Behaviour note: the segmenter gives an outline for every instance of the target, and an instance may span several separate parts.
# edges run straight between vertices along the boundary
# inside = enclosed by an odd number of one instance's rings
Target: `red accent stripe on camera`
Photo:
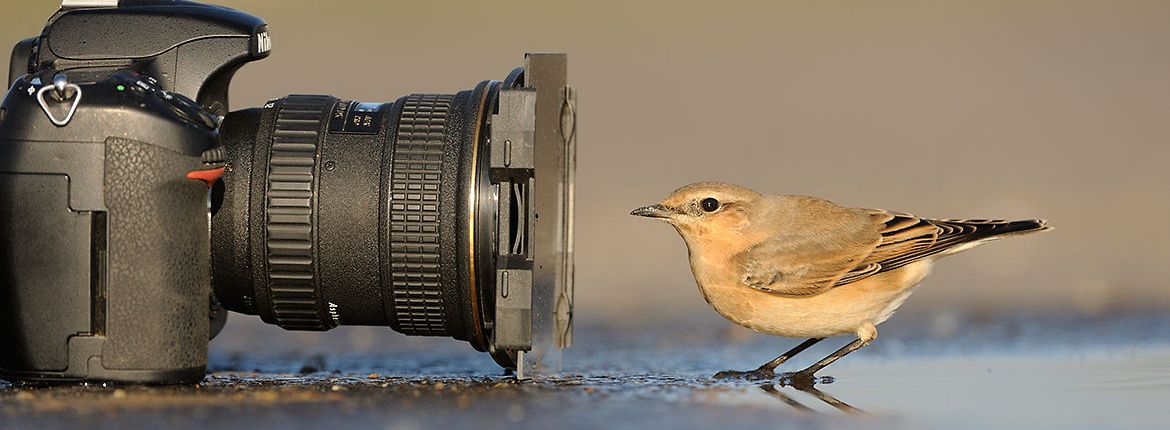
[[[203,170],[196,170],[188,172],[186,176],[187,179],[198,180],[205,182],[208,187],[211,187],[214,183],[220,179],[225,170],[224,166],[215,169]]]

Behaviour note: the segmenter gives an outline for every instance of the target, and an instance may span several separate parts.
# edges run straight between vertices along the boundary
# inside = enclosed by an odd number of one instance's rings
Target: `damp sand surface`
[[[1027,318],[966,321],[947,319],[894,321],[882,326],[882,337],[873,345],[823,371],[834,381],[802,389],[775,383],[713,380],[710,375],[720,370],[752,368],[798,342],[751,334],[714,319],[697,323],[579,327],[560,374],[518,382],[498,371],[489,358],[453,340],[409,338],[378,328],[345,328],[326,333],[289,333],[238,317],[213,344],[209,375],[200,384],[156,387],[128,386],[80,386],[30,387],[0,383],[0,429],[107,428],[385,428],[389,429],[456,428],[855,428],[1166,428],[1170,413],[1170,317],[1149,313],[1069,318]],[[849,341],[843,338],[825,341],[790,362],[792,371]]]

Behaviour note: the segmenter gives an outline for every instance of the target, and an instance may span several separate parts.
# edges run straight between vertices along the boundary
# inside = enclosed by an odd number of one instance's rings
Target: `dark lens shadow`
[[[759,386],[763,391],[799,411],[816,413],[816,411],[781,391],[787,387],[810,394],[819,400],[847,414],[865,414],[862,410],[852,406],[812,386],[798,386],[766,383]]]

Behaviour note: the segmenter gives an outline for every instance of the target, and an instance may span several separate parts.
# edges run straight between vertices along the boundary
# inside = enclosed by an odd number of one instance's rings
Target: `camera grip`
[[[109,211],[107,217],[108,245],[104,328],[107,339],[103,348],[102,366],[108,370],[141,370],[179,372],[190,376],[183,379],[201,378],[206,365],[208,341],[208,298],[210,293],[208,189],[204,183],[186,178],[186,173],[201,167],[199,156],[180,153],[147,143],[110,137],[106,143],[105,198]]]

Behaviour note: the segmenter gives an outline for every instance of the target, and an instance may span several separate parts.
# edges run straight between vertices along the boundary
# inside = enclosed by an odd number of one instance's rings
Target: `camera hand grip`
[[[209,279],[209,247],[207,188],[204,183],[186,178],[186,173],[201,166],[198,155],[187,155],[142,142],[112,138],[106,144],[106,186],[105,197],[108,208],[108,239],[105,334],[107,338],[103,356],[103,366],[112,369],[190,369],[192,375],[202,376],[206,362],[207,351]]]

